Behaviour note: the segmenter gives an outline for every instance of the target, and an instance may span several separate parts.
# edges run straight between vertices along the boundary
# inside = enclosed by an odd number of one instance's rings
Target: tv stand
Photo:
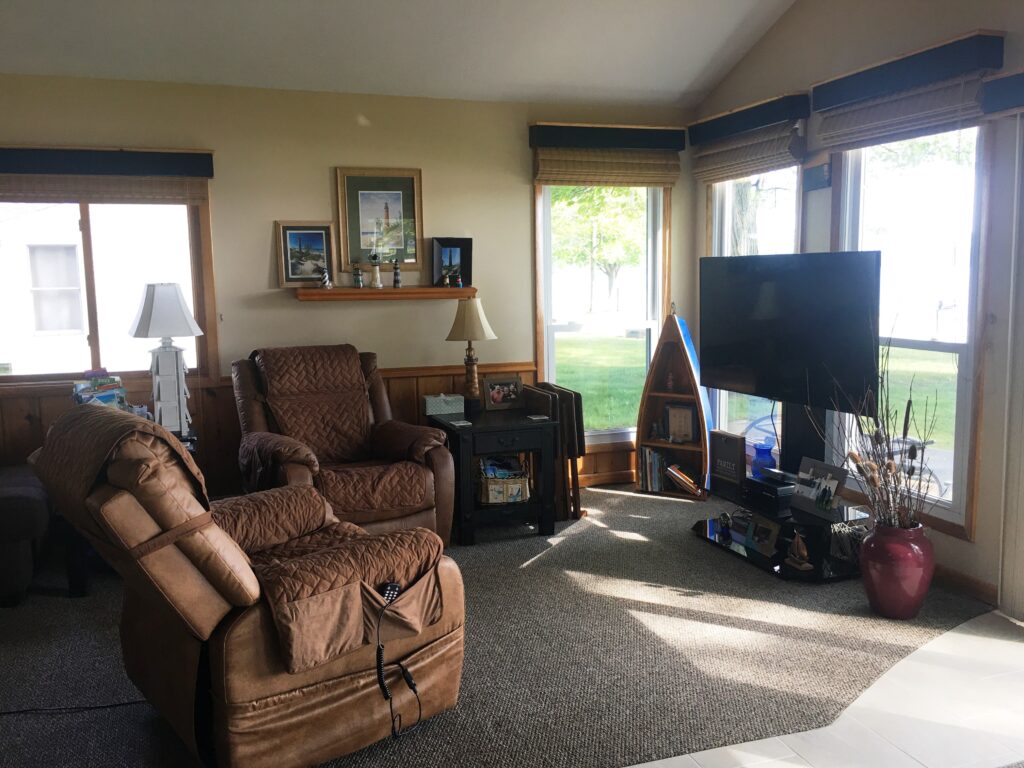
[[[756,512],[737,506],[730,511],[694,524],[691,529],[698,537],[784,579],[812,582],[826,582],[859,576],[859,545],[872,526],[871,515],[863,507],[841,506],[827,512],[810,513],[791,508],[776,515],[765,512]]]
[[[803,457],[826,461],[825,418],[825,408],[811,407],[785,402],[781,405],[782,431],[780,451],[780,469],[793,474],[798,474]]]

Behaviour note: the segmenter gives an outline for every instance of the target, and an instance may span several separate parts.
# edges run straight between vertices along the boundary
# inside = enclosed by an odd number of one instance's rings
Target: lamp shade
[[[446,340],[455,341],[492,340],[497,338],[489,324],[479,298],[459,299],[455,320]]]
[[[140,338],[191,337],[203,335],[203,331],[195,321],[186,304],[180,286],[176,283],[147,284],[138,314],[130,332],[133,337]]]

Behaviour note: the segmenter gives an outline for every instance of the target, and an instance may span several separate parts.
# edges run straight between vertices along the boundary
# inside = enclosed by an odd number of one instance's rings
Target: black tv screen
[[[880,252],[837,252],[762,256],[702,258],[700,262],[700,355],[701,384],[707,387],[754,395],[780,401],[850,412],[862,405],[867,389],[878,389],[878,330],[880,275]]]

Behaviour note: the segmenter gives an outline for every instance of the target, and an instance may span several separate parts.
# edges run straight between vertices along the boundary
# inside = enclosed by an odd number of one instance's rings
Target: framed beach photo
[[[340,232],[341,271],[348,271],[354,263],[369,263],[372,253],[378,256],[383,264],[397,260],[402,269],[421,270],[426,262],[423,252],[421,201],[421,171],[416,169],[354,168],[338,167],[336,171]]]
[[[322,270],[326,268],[333,282],[336,278],[337,266],[335,256],[335,231],[333,222],[309,221],[276,221],[275,226],[275,236],[278,259],[279,287],[315,287],[320,285]]]
[[[523,392],[521,379],[519,375],[507,375],[505,376],[485,377],[482,389],[482,394],[485,410],[495,410],[518,409],[523,407]]]

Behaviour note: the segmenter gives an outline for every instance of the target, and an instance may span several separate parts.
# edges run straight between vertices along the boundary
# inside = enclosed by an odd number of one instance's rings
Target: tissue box
[[[464,397],[461,395],[453,395],[441,394],[424,396],[424,413],[427,415],[460,413],[464,413]]]

